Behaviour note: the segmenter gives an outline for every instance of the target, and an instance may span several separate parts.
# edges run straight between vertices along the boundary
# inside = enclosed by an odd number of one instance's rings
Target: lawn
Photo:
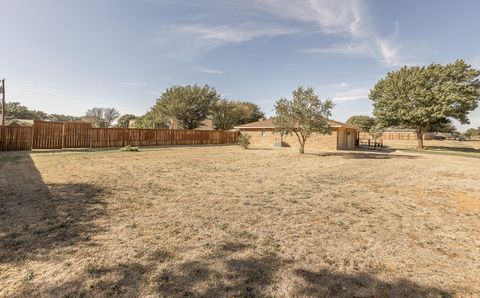
[[[77,297],[120,296],[284,296],[429,296],[480,296],[480,159],[457,156],[409,153],[347,152],[300,155],[291,150],[245,150],[235,147],[177,147],[128,152],[113,151],[46,153],[0,153],[0,296],[16,297],[33,296]]]
[[[384,145],[390,148],[406,151],[415,151],[419,153],[429,154],[448,155],[452,155],[468,157],[473,157],[480,158],[480,141],[465,141],[443,140],[430,140],[424,141],[425,150],[421,150],[416,149],[417,144],[417,140],[384,140]]]

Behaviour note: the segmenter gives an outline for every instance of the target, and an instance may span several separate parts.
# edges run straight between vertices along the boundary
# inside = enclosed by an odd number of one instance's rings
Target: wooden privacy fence
[[[384,132],[381,137],[381,139],[386,140],[417,140],[417,136],[415,132]],[[371,135],[367,133],[363,132],[361,132],[359,138],[365,140],[372,139]],[[425,133],[423,139],[426,140],[430,140],[434,138],[434,134],[430,133]]]
[[[232,144],[236,143],[238,132],[230,131],[182,130],[158,129],[139,129],[117,128],[92,128],[90,123],[78,122],[57,122],[35,121],[33,127],[19,127],[7,126],[1,127],[0,134],[0,151],[11,151],[20,150],[43,149],[84,148],[115,147],[122,147],[127,145],[138,146],[183,145],[216,144]]]
[[[26,127],[4,126],[0,126],[0,151],[9,151],[30,150],[32,147],[32,135],[33,131],[32,127]]]

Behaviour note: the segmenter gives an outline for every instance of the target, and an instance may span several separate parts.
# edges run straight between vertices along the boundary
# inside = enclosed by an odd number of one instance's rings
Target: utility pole
[[[5,93],[5,79],[2,79],[1,91],[2,95],[2,126],[5,126],[6,108]]]

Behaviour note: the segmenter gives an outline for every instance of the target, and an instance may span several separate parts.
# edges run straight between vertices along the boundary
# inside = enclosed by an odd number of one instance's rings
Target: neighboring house
[[[381,139],[388,140],[417,140],[417,137],[416,130],[414,129],[392,128],[388,128],[384,130],[382,134]],[[425,133],[423,137],[424,140],[433,140],[436,134],[434,133]],[[360,138],[363,139],[369,139],[373,138],[367,133],[362,133],[364,132],[360,133]]]
[[[348,150],[355,149],[359,130],[358,127],[336,121],[330,120],[329,123],[331,127],[330,134],[323,135],[316,133],[312,134],[307,140],[305,146],[306,149],[328,150]],[[275,127],[272,118],[235,127],[239,132],[251,135],[251,147],[264,148],[275,147],[280,145],[287,147],[299,147],[299,143],[295,134],[285,135],[281,135],[274,131]]]
[[[129,119],[128,128],[135,128],[135,123],[137,119],[131,119],[130,121]]]

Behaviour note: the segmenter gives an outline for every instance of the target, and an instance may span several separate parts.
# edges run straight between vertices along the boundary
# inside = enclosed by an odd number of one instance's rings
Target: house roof
[[[245,125],[236,126],[235,129],[271,129],[275,128],[275,126],[273,122],[273,118],[268,119],[255,122],[244,124]],[[332,120],[328,120],[328,122],[331,127],[338,128],[338,127],[351,128],[359,130],[360,129],[356,126]]]

